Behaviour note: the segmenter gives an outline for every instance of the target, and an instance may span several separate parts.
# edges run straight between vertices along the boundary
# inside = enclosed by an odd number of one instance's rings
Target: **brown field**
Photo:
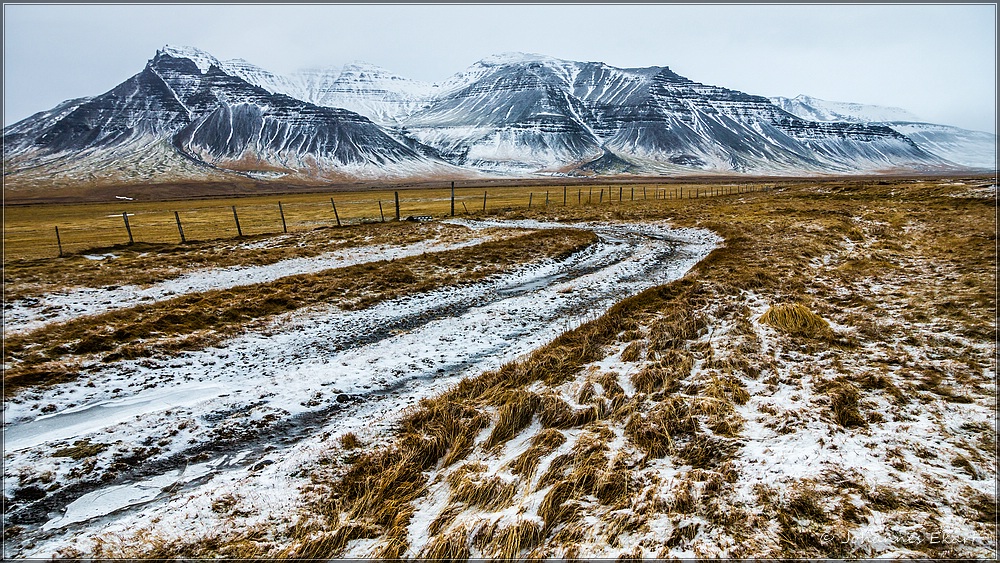
[[[645,185],[613,184],[614,201],[588,200],[590,185],[568,188],[564,207],[561,186],[463,188],[457,195],[474,216],[575,221],[672,221],[676,226],[710,228],[726,241],[682,278],[621,301],[608,312],[501,368],[474,376],[402,413],[394,433],[330,436],[322,458],[300,470],[309,476],[297,521],[246,526],[234,518],[195,537],[176,538],[152,525],[129,536],[98,538],[91,554],[68,550],[63,557],[166,558],[350,558],[575,558],[597,553],[621,560],[649,557],[796,558],[996,558],[996,494],[981,492],[997,479],[996,429],[981,419],[996,412],[996,178],[982,177],[837,178]],[[122,244],[121,211],[134,212],[133,229],[141,242],[177,242],[172,210],[191,217],[192,238],[231,239],[232,204],[247,216],[244,234],[281,233],[277,200],[281,199],[291,232],[331,226],[330,193],[173,202],[25,206],[8,209],[5,225],[6,260],[55,255],[43,232],[61,221],[78,229],[77,251],[90,243],[91,221],[104,221],[92,245]],[[378,217],[377,201],[392,202],[392,190],[334,193],[342,220],[358,223]],[[448,215],[448,189],[400,190],[402,214]],[[441,273],[406,261],[415,285]],[[900,529],[921,531],[919,542],[891,534]],[[683,186],[685,198],[654,199],[657,188],[678,197]],[[433,519],[415,520],[414,513],[431,507]],[[81,336],[74,332],[52,337],[63,344]],[[863,457],[867,465],[848,467],[853,456]],[[223,298],[217,316],[230,313]],[[808,460],[791,468],[791,456]]]
[[[384,190],[370,189],[316,193],[295,193],[166,201],[148,200],[137,190],[104,191],[104,198],[113,200],[115,194],[133,194],[134,201],[117,200],[99,203],[40,203],[28,205],[9,205],[5,208],[4,229],[5,262],[59,256],[59,240],[64,254],[78,254],[130,243],[122,213],[127,213],[133,241],[137,243],[175,244],[181,241],[177,223],[179,217],[186,242],[208,241],[281,233],[298,232],[337,225],[338,215],[342,226],[395,220],[395,193],[400,195],[400,218],[425,215],[441,218],[451,215],[450,188],[412,188]],[[661,183],[637,184],[619,183],[534,186],[493,186],[456,188],[455,216],[482,215],[485,194],[487,214],[511,208],[544,207],[547,194],[549,206],[563,206],[565,192],[566,206],[593,205],[641,205],[644,194],[647,202],[658,198],[683,199],[721,195],[773,185],[742,182],[704,183]],[[337,206],[335,215],[331,198]]]

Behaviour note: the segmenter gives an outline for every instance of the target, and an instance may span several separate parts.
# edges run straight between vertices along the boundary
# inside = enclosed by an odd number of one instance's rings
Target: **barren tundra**
[[[397,229],[399,245],[356,238],[329,252],[271,260],[206,265],[184,270],[185,253],[165,255],[162,276],[136,275],[137,285],[106,288],[98,277],[59,278],[37,260],[5,263],[4,437],[5,557],[391,557],[416,558],[599,557],[996,557],[996,186],[994,178],[784,181],[768,191],[706,198],[508,209]],[[253,244],[293,247],[314,232],[268,237]],[[155,253],[134,264],[148,273]],[[113,262],[115,252],[90,254]]]

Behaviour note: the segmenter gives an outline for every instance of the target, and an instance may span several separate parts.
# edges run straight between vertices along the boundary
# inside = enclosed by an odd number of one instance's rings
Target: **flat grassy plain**
[[[337,225],[338,215],[342,226],[395,220],[395,193],[399,194],[401,220],[411,216],[430,216],[440,219],[451,215],[450,188],[440,189],[369,190],[165,201],[117,200],[105,203],[40,203],[5,207],[4,242],[5,262],[59,256],[56,226],[64,255],[79,254],[127,244],[129,239],[123,216],[126,212],[135,243],[176,244],[181,242],[176,218],[180,219],[186,242],[226,241],[241,234],[246,237],[305,231]],[[478,215],[485,213],[493,213],[509,208],[546,207],[562,207],[565,199],[566,206],[597,205],[638,205],[658,198],[705,197],[751,188],[748,183],[727,182],[723,184],[626,184],[553,186],[496,186],[456,189],[455,216]],[[234,205],[239,222],[239,231],[233,212]]]
[[[330,435],[324,455],[300,470],[309,476],[296,520],[246,526],[236,514],[266,515],[268,507],[254,505],[252,496],[220,500],[218,521],[194,538],[151,526],[132,535],[97,538],[90,553],[66,552],[63,557],[156,558],[318,558],[341,557],[430,558],[739,558],[996,557],[996,178],[955,178],[815,179],[757,184],[745,193],[729,194],[729,186],[713,186],[716,198],[652,199],[632,201],[626,185],[624,201],[586,203],[589,190],[582,188],[582,205],[550,187],[550,204],[527,207],[527,193],[545,193],[536,187],[498,191],[496,205],[481,213],[481,194],[462,194],[470,213],[502,219],[641,222],[658,220],[715,231],[726,241],[681,279],[623,300],[610,311],[495,371],[484,372],[404,412],[393,434]],[[406,194],[405,214],[448,214],[447,190]],[[371,204],[391,191],[368,199],[333,196],[370,218]],[[301,216],[315,205],[318,222],[322,196],[303,196]],[[261,218],[278,207],[271,197],[259,199]],[[302,218],[296,229],[313,228]]]

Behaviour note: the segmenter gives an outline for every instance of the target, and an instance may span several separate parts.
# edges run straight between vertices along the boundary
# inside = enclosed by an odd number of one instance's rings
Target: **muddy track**
[[[421,397],[437,393],[466,376],[492,369],[546,342],[567,329],[600,314],[620,299],[677,277],[707,253],[717,241],[703,233],[693,241],[675,237],[667,228],[643,226],[593,227],[601,241],[560,261],[549,260],[474,284],[447,288],[383,303],[362,311],[318,310],[298,315],[269,334],[247,334],[219,347],[164,360],[126,361],[96,367],[101,384],[93,392],[81,381],[61,400],[85,403],[47,417],[30,417],[26,408],[5,409],[8,421],[21,414],[21,424],[5,424],[5,455],[8,467],[51,462],[50,449],[88,435],[151,447],[169,437],[167,430],[186,420],[196,421],[198,431],[180,435],[163,448],[173,452],[138,457],[110,468],[107,458],[101,458],[92,476],[66,482],[38,499],[15,492],[8,499],[5,521],[24,530],[8,544],[9,556],[24,556],[26,544],[81,533],[153,504],[198,488],[223,471],[257,471],[303,443],[324,434],[342,433],[359,424],[390,429],[399,412]],[[110,501],[104,512],[81,513],[80,506],[101,502],[102,491],[127,492],[131,489],[151,489],[120,506]]]

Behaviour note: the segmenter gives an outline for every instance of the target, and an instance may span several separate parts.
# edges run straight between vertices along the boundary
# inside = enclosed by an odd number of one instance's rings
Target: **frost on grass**
[[[780,199],[788,213],[774,220],[768,205],[728,210],[730,225],[714,224],[711,210],[693,219],[727,234],[727,244],[683,280],[628,300],[600,319],[503,368],[466,382],[433,401],[467,405],[490,420],[471,449],[466,443],[449,463],[430,462],[418,480],[422,491],[410,501],[420,514],[407,522],[406,543],[395,545],[402,556],[651,558],[666,557],[995,557],[995,350],[994,253],[981,245],[962,253],[955,248],[957,241],[992,236],[975,217],[987,210],[972,203],[957,209],[926,196],[919,186],[898,196],[894,210],[873,194],[856,207],[857,188],[848,187],[853,207],[847,213],[836,198],[815,201],[815,192],[804,186]]]
[[[257,542],[241,527],[197,554],[231,555],[248,544],[271,555],[306,557],[499,558],[889,557],[988,558],[996,557],[995,247],[992,208],[978,198],[955,197],[945,185],[899,182],[890,186],[830,182],[821,189],[792,183],[772,193],[726,201],[686,202],[682,215],[667,201],[659,208],[559,210],[563,218],[648,220],[653,213],[721,233],[727,241],[682,279],[623,300],[606,312],[512,362],[468,378],[402,412],[390,435],[354,430],[363,447],[340,435],[316,446],[323,461],[310,465],[295,526],[274,526]],[[239,502],[225,497],[217,506],[223,511]]]

